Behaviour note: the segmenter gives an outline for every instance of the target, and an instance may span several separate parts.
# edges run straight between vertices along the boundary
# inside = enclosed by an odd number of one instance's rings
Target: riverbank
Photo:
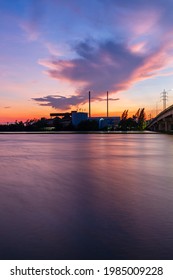
[[[146,131],[3,131],[5,132],[0,132],[0,134],[155,134],[160,133],[162,132]]]

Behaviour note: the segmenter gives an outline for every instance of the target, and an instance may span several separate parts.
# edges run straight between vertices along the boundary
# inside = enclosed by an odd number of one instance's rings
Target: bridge
[[[150,122],[147,126],[146,129],[154,131],[167,132],[173,132],[173,105],[170,106],[161,112],[153,119]]]

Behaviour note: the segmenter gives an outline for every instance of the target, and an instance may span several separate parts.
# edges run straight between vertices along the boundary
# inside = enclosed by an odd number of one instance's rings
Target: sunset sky
[[[106,115],[106,106],[105,99],[107,90],[110,94],[110,115],[121,115],[126,108],[133,114],[139,108],[145,107],[147,114],[155,115],[163,107],[160,98],[160,94],[165,88],[169,96],[167,106],[173,104],[173,53],[173,0],[53,0],[0,0],[0,122],[12,122],[16,120],[25,120],[33,118],[48,117],[51,112],[78,110],[88,111],[88,91],[91,90],[92,100],[92,115]]]

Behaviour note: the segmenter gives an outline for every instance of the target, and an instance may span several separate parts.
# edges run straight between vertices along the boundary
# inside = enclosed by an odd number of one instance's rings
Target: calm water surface
[[[0,157],[1,161],[0,172],[0,259],[173,259],[173,136],[157,134],[93,134],[27,135],[5,134],[0,136]]]

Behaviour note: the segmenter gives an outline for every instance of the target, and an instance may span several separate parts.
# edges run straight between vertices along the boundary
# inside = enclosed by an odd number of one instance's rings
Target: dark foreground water
[[[0,135],[0,259],[173,259],[173,136],[157,134],[121,134],[115,135],[103,134],[29,135],[11,135]]]

